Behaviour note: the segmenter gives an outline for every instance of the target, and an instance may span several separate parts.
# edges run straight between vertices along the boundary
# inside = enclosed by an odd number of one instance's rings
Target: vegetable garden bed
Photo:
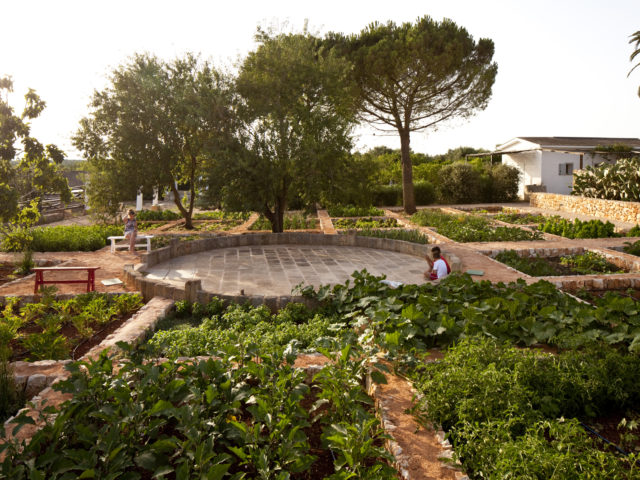
[[[78,296],[70,300],[56,300],[53,296],[45,294],[40,302],[19,305],[19,297],[10,297],[0,314],[0,345],[11,361],[22,360],[36,360],[77,359],[103,340],[108,335],[114,331],[142,306],[142,298],[136,294],[126,294],[115,296],[93,293]]]
[[[332,218],[332,223],[336,229],[365,229],[367,230],[371,229],[390,228],[402,228],[395,218],[381,217],[349,217],[347,218]]]
[[[284,230],[315,230],[319,228],[319,222],[317,217],[307,216],[297,213],[287,213],[284,217]],[[271,224],[262,214],[251,226],[248,230],[255,231],[271,231]]]
[[[583,253],[571,255],[549,257],[539,256],[520,256],[515,250],[508,250],[499,253],[494,259],[509,266],[525,274],[533,276],[559,276],[628,273],[628,270],[619,267],[607,261],[604,256],[594,252],[587,251]]]

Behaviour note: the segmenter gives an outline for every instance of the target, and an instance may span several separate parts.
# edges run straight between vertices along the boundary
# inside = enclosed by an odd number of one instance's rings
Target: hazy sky
[[[448,122],[437,130],[412,134],[412,150],[434,154],[463,145],[490,149],[516,136],[575,136],[640,137],[640,67],[627,79],[631,67],[629,35],[640,29],[640,0],[483,0],[362,1],[358,0],[293,1],[113,0],[108,2],[59,0],[1,0],[2,26],[0,30],[0,75],[12,75],[15,88],[9,102],[20,112],[26,88],[33,87],[48,104],[44,112],[33,124],[33,134],[44,143],[57,143],[71,159],[80,157],[69,141],[81,118],[87,114],[87,105],[93,90],[104,88],[109,72],[135,52],[148,52],[170,59],[192,50],[220,65],[233,65],[256,45],[252,39],[258,25],[287,25],[299,31],[307,18],[312,31],[323,34],[329,31],[357,32],[371,22],[392,20],[399,24],[427,14],[438,20],[446,17],[465,27],[475,38],[486,37],[495,41],[498,74],[488,108],[469,120]],[[361,149],[383,144],[399,149],[399,138],[360,130],[357,145]]]

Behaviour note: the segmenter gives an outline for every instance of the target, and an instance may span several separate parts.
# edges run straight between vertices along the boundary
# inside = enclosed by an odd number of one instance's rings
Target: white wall
[[[502,163],[511,166],[518,168],[521,173],[519,184],[518,194],[520,198],[524,198],[524,185],[538,185],[542,183],[540,164],[541,152],[539,151],[532,151],[508,155],[503,153],[502,157]]]
[[[564,163],[573,163],[573,171],[580,169],[580,155],[574,154],[544,151],[546,152],[542,152],[542,183],[547,186],[547,193],[568,194],[572,191],[573,175],[558,175],[559,164]],[[591,163],[591,160],[585,164],[583,157],[583,167]]]

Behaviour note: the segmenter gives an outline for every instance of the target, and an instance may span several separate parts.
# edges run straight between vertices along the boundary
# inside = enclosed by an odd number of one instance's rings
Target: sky
[[[411,146],[414,152],[437,154],[461,146],[490,149],[517,136],[640,137],[640,67],[628,77],[631,68],[629,36],[640,29],[640,0],[437,0],[406,1],[348,0],[315,2],[299,0],[226,1],[182,0],[112,0],[106,3],[93,0],[1,0],[0,9],[3,19],[0,31],[0,76],[9,75],[14,79],[14,91],[8,100],[17,112],[22,111],[24,93],[33,87],[48,106],[32,124],[32,134],[44,144],[55,143],[72,159],[82,158],[70,142],[81,118],[88,115],[91,94],[107,85],[109,73],[135,53],[148,52],[169,60],[193,51],[221,67],[230,68],[256,47],[254,35],[259,25],[286,31],[300,31],[307,20],[311,31],[321,35],[328,32],[357,33],[373,21],[412,22],[426,14],[437,20],[448,18],[467,29],[474,38],[492,38],[499,70],[488,107],[469,119],[450,121],[434,130],[412,133]],[[365,127],[357,129],[356,148],[361,151],[379,145],[400,148],[398,134],[377,132]]]

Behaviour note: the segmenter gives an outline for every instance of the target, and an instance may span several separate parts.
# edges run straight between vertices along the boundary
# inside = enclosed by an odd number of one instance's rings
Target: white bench
[[[125,239],[125,236],[111,236],[107,238],[111,241],[111,253],[115,253],[117,248],[129,248],[129,243],[117,244],[116,245],[116,241]],[[151,251],[151,240],[153,237],[153,235],[139,235],[136,238],[136,242],[140,240],[146,240],[146,243],[136,243],[135,247],[139,247],[143,248],[146,247],[147,251]]]

